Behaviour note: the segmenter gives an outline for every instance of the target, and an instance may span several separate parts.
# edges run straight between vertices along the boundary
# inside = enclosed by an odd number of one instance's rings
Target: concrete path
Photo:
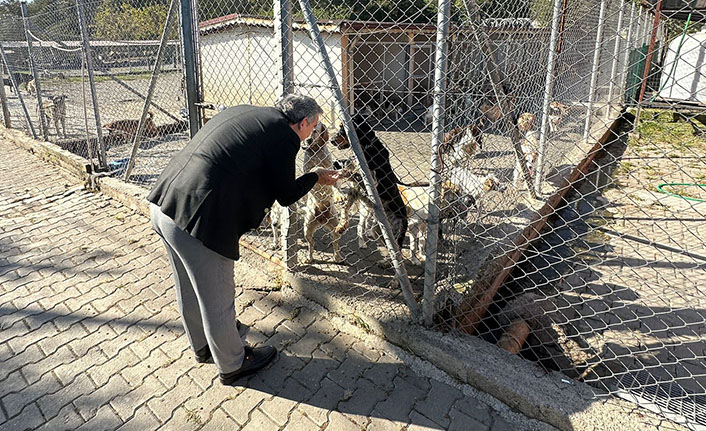
[[[167,258],[147,219],[103,195],[86,191],[77,180],[8,142],[0,142],[2,165],[0,172],[0,429],[93,430],[199,430],[443,430],[552,430],[548,425],[524,417],[491,397],[465,385],[458,384],[437,369],[296,296],[290,289],[279,286],[281,277],[257,257],[249,254],[236,265],[238,289],[236,302],[240,319],[253,327],[247,340],[253,345],[270,344],[282,350],[276,363],[233,388],[220,385],[213,364],[196,364],[180,324]]]

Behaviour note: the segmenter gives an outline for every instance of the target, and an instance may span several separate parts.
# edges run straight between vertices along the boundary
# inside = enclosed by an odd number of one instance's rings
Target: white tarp
[[[661,77],[659,98],[666,98],[693,101],[706,104],[706,69],[704,65],[706,61],[706,30],[686,35],[680,48],[681,34],[670,42]],[[679,51],[678,59],[676,51]],[[676,68],[674,66],[676,60]]]

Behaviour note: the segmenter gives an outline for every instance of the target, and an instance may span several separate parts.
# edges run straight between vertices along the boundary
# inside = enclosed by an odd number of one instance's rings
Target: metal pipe
[[[608,0],[602,0],[599,15],[593,61],[591,78],[589,88],[589,96],[583,136],[583,142],[587,142],[590,133],[591,121],[593,114],[593,105],[595,100],[595,96],[599,69],[600,56],[603,42],[603,34],[606,21],[605,18]]]
[[[626,45],[624,50],[622,75],[621,82],[621,90],[623,105],[626,101],[625,98],[625,94],[627,89],[627,85],[628,81],[630,64],[629,63],[629,55],[632,48],[633,40],[632,42],[633,33],[633,29],[635,22],[635,3],[631,2],[631,6],[630,17],[627,35],[626,40]]]
[[[662,0],[658,0],[652,28],[645,66],[643,73],[640,91],[637,103],[637,107],[636,118],[634,122],[634,126],[636,130],[639,119],[641,113],[643,100],[647,82],[649,75],[657,32],[661,16],[662,4]]]
[[[279,42],[280,56],[278,57],[281,75],[281,94],[283,95],[292,93],[293,89],[293,41],[292,22],[292,5],[291,0],[275,0],[275,28],[277,39]]]
[[[4,80],[0,85],[0,104],[2,108],[3,116],[3,123],[5,128],[11,128],[11,120],[7,100],[5,89]],[[0,63],[0,77],[4,77],[4,67],[2,63]]]
[[[317,46],[322,63],[326,70],[330,87],[333,91],[343,122],[343,126],[347,133],[351,146],[360,166],[364,183],[369,196],[371,196],[374,203],[374,211],[382,231],[383,236],[391,256],[395,271],[399,281],[404,299],[414,319],[419,315],[418,306],[414,298],[400,248],[394,239],[391,226],[384,211],[383,206],[372,179],[372,175],[365,158],[353,125],[350,114],[346,108],[343,96],[316,21],[308,0],[299,0],[302,11],[309,26],[310,35],[313,41]]]
[[[83,9],[82,0],[76,0],[80,28],[84,53],[88,75],[96,126],[96,131],[99,144],[99,164],[102,169],[107,169],[107,157],[105,143],[102,134],[102,128],[98,104],[97,93],[95,87],[95,83],[93,71],[93,65],[92,50],[90,45],[85,14]]]
[[[160,43],[154,65],[148,90],[147,96],[143,105],[142,113],[138,125],[133,141],[133,145],[124,176],[123,180],[128,181],[135,162],[135,158],[141,138],[150,104],[159,74],[166,45],[168,33],[176,8],[176,0],[171,0],[170,6],[164,27]]]
[[[31,133],[33,138],[36,139],[37,135],[32,123],[27,109],[23,98],[19,90],[19,87],[16,81],[11,68],[3,47],[1,42],[0,44],[0,56],[2,56],[2,60],[7,70],[10,81],[17,95],[23,110],[28,127]]]
[[[29,34],[29,21],[27,15],[27,8],[26,1],[20,2],[23,21],[23,26],[27,44],[29,65],[33,78],[36,91],[37,103],[37,109],[39,113],[40,125],[40,130],[43,136],[44,140],[48,140],[48,134],[47,125],[45,121],[45,114],[41,96],[41,88],[36,68],[33,60],[32,49],[32,42],[31,37]]]
[[[186,81],[186,95],[188,114],[189,112],[190,136],[193,137],[200,127],[201,121],[201,116],[197,104],[199,101],[198,79],[196,59],[196,47],[194,33],[194,14],[191,0],[180,0],[181,10],[181,28],[183,43],[182,47],[183,53],[182,57],[184,62],[183,67],[185,71]]]
[[[439,205],[441,197],[441,177],[440,173],[441,165],[439,158],[439,147],[443,139],[446,80],[447,39],[449,30],[450,0],[439,0],[438,6],[435,63],[432,121],[432,126],[430,183],[428,190],[430,197],[428,207],[427,235],[425,255],[424,288],[424,299],[423,306],[424,324],[430,326],[433,322],[438,242],[439,216]]]
[[[615,34],[615,39],[611,69],[608,96],[608,106],[606,110],[605,120],[607,121],[611,112],[613,104],[613,95],[615,84],[621,40],[621,32],[623,24],[625,8],[625,0],[621,0],[620,9],[618,17],[617,28]]]
[[[549,122],[548,114],[551,101],[553,94],[555,78],[555,69],[556,65],[559,30],[561,22],[563,18],[562,3],[563,0],[554,0],[553,10],[552,25],[550,37],[549,52],[547,66],[547,70],[541,120],[538,158],[535,173],[535,179],[534,187],[537,195],[541,195],[542,191],[541,186],[544,179],[543,164],[544,166],[547,141],[547,130]]]

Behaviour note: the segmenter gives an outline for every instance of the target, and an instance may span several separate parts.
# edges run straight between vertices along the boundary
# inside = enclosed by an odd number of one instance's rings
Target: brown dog
[[[105,127],[108,131],[110,136],[116,135],[120,139],[124,140],[128,142],[133,139],[137,132],[139,120],[131,119],[124,119],[111,122],[105,125]],[[144,137],[153,137],[158,135],[157,127],[153,121],[153,116],[152,112],[148,112],[146,117],[142,135]]]
[[[66,101],[67,97],[65,94],[61,94],[42,101],[41,107],[48,123],[53,120],[57,136],[60,134],[59,127],[60,122],[62,126],[62,136],[66,138],[66,130],[65,126],[66,118]]]

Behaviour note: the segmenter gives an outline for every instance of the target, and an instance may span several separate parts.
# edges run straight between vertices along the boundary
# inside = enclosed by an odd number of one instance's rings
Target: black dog
[[[394,237],[401,249],[405,238],[408,225],[406,208],[397,185],[402,184],[391,167],[389,156],[389,152],[362,115],[358,114],[353,117],[353,124],[367,163],[376,181],[376,188],[382,202],[385,211],[392,226]],[[347,137],[344,127],[340,125],[339,130],[331,140],[338,149],[345,149],[350,147],[350,143]]]

